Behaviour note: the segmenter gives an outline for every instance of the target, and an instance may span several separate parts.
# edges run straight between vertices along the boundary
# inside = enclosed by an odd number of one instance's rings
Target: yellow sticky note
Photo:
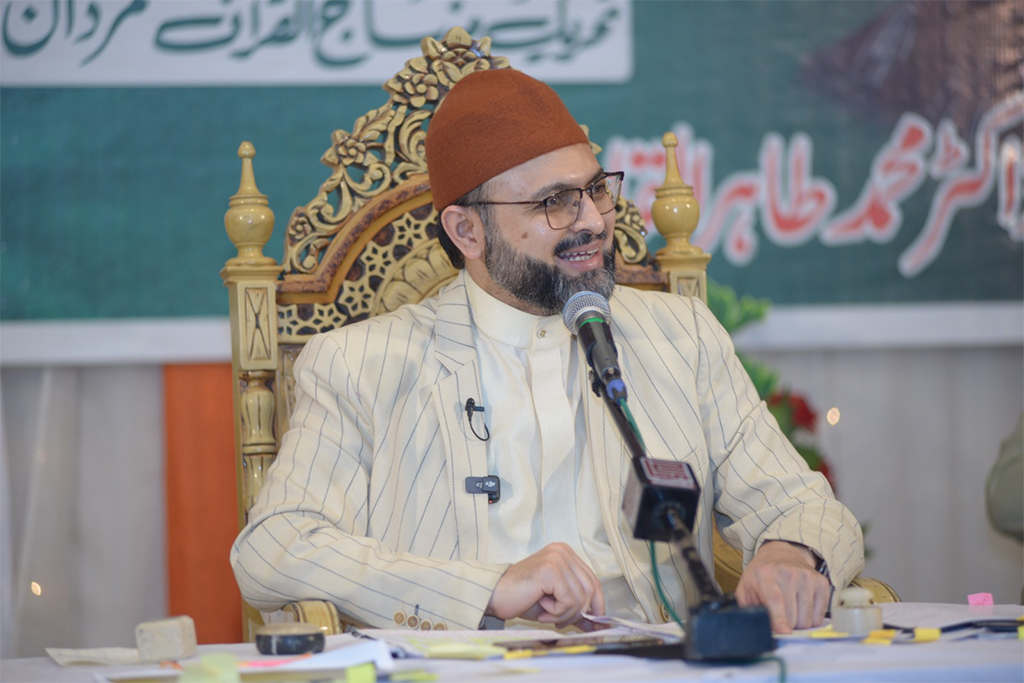
[[[185,683],[212,683],[217,682],[234,683],[240,681],[236,658],[232,655],[227,653],[212,653],[201,656],[198,662],[194,662],[185,666],[179,680]]]
[[[876,637],[870,636],[861,641],[865,644],[872,645],[891,645],[892,639],[884,637]]]
[[[408,683],[429,683],[437,680],[439,675],[423,670],[410,670],[391,674],[389,680],[393,682]]]
[[[1018,629],[1018,638],[1022,640],[1024,640],[1024,626],[1019,626]]]
[[[507,651],[507,649],[493,645],[455,642],[443,642],[431,645],[425,654],[429,658],[480,660],[495,657],[503,657]]]
[[[930,642],[939,640],[941,633],[940,629],[936,628],[928,628],[920,627],[914,629],[914,642]]]
[[[371,662],[349,667],[345,671],[345,683],[376,683],[377,678],[375,665]]]
[[[892,640],[897,634],[896,629],[878,629],[876,630],[872,630],[868,635],[869,638],[875,638]]]
[[[848,637],[848,633],[831,630],[831,628],[824,628],[812,632],[808,635],[813,639],[829,639],[844,638]]]

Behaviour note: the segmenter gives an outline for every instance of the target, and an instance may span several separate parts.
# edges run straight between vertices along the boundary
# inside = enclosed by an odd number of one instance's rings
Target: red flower
[[[835,485],[829,464],[810,439],[799,430],[812,434],[816,432],[817,414],[802,396],[785,391],[773,393],[767,397],[766,402],[770,411],[777,421],[781,430],[791,442],[811,470],[821,472],[835,491]]]
[[[792,421],[795,426],[803,428],[812,433],[816,431],[817,414],[811,409],[803,397],[796,395],[790,394],[789,397],[790,408],[792,412]]]

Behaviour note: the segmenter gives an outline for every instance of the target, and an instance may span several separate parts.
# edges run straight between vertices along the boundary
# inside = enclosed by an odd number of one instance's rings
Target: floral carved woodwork
[[[285,272],[312,273],[322,261],[331,239],[348,219],[375,198],[416,176],[427,174],[424,150],[425,126],[439,100],[466,74],[482,70],[509,67],[507,58],[490,56],[490,38],[475,41],[462,28],[454,28],[440,41],[428,36],[421,43],[423,56],[409,60],[404,68],[383,86],[390,95],[388,103],[357,119],[351,132],[337,129],[331,136],[332,145],[320,159],[332,171],[313,200],[293,213],[288,225],[284,260]]]

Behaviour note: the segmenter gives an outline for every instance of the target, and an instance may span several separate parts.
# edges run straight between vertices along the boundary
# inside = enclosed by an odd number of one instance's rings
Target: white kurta
[[[605,595],[607,614],[641,620],[645,617],[623,576],[607,538],[598,505],[598,497],[581,398],[589,388],[586,363],[581,361],[578,345],[558,315],[539,318],[496,300],[467,276],[467,292],[472,316],[485,410],[483,419],[474,417],[477,433],[484,437],[484,423],[491,434],[487,444],[488,473],[501,478],[501,499],[489,507],[489,532],[486,560],[492,562],[513,564],[555,542],[564,542],[596,572]]]

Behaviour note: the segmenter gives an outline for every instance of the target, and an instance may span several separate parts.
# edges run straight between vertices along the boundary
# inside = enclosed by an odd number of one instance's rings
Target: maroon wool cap
[[[552,87],[512,68],[471,72],[456,83],[433,114],[426,134],[425,151],[434,207],[439,212],[476,187],[510,169],[556,149],[590,141]]]

